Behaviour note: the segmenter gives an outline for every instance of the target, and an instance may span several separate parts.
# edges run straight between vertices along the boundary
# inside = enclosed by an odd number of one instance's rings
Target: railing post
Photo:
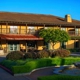
[[[27,22],[26,24],[26,35],[27,33]]]
[[[45,30],[45,23],[43,27]]]
[[[76,36],[76,25],[75,27],[75,31],[74,35]]]
[[[8,23],[6,23],[6,33],[7,35],[8,27]]]

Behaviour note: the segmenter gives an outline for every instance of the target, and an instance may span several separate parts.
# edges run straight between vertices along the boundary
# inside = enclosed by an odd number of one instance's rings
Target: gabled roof
[[[79,25],[80,27],[80,21],[76,20],[72,20],[72,23],[66,22],[65,19],[57,16],[49,15],[38,14],[34,14],[20,13],[6,12],[0,12],[0,22],[19,22],[26,23],[30,23],[34,24],[32,23],[41,24],[45,24],[49,25],[47,24],[51,25],[56,24],[61,25],[59,24],[64,25]]]

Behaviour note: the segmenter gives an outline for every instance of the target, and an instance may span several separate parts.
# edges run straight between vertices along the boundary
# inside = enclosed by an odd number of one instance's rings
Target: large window
[[[27,33],[29,33],[33,34],[35,31],[35,27],[33,26],[28,26]]]
[[[17,34],[17,26],[10,26],[10,33]]]
[[[75,28],[75,34],[78,35],[79,33],[79,29],[77,28]]]
[[[66,31],[66,28],[62,28],[60,29]]]

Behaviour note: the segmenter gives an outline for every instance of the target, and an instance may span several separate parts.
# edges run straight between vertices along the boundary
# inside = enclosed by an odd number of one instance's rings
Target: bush
[[[13,51],[9,53],[6,57],[6,59],[11,60],[16,60],[23,59],[24,55],[24,53],[20,51]]]
[[[46,50],[42,50],[38,52],[38,57],[40,58],[49,57],[49,52]]]
[[[59,49],[55,51],[51,54],[51,57],[59,56],[60,57],[66,57],[70,55],[70,51],[65,49]]]
[[[38,53],[34,51],[30,51],[30,52],[25,53],[24,58],[27,59],[25,58],[30,58],[34,59],[38,58]]]
[[[75,49],[69,49],[71,53],[72,52],[80,52],[80,49],[73,48]]]
[[[9,60],[5,60],[1,62],[0,63],[2,65],[8,68],[14,73],[24,73],[27,72],[25,73],[32,71],[34,69],[45,67],[52,66],[60,65],[58,66],[63,65],[70,65],[76,62],[80,62],[80,57],[75,57],[77,58],[73,57],[69,57],[63,58],[56,57],[54,58],[46,58],[31,60],[32,59],[26,60],[19,60],[15,61]]]
[[[33,70],[38,68],[47,67],[52,65],[51,62],[52,64],[52,60],[48,59],[37,59],[39,60],[35,60],[27,62],[23,65],[17,66],[12,66],[12,72],[15,73],[27,73]]]
[[[49,76],[46,76],[38,77],[38,80],[80,80],[80,76],[76,76],[64,75],[53,75]]]

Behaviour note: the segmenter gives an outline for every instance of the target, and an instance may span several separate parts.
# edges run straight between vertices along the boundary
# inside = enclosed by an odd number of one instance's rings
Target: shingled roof
[[[76,20],[72,20],[72,23],[67,22],[66,23],[65,18],[63,18],[56,16],[51,15],[37,14],[32,14],[22,13],[8,12],[0,12],[0,23],[5,22],[19,22],[26,23],[30,23],[34,24],[32,23],[41,24],[47,24],[51,25],[56,24],[61,25],[59,24],[64,25],[75,25],[80,26],[80,21]]]

